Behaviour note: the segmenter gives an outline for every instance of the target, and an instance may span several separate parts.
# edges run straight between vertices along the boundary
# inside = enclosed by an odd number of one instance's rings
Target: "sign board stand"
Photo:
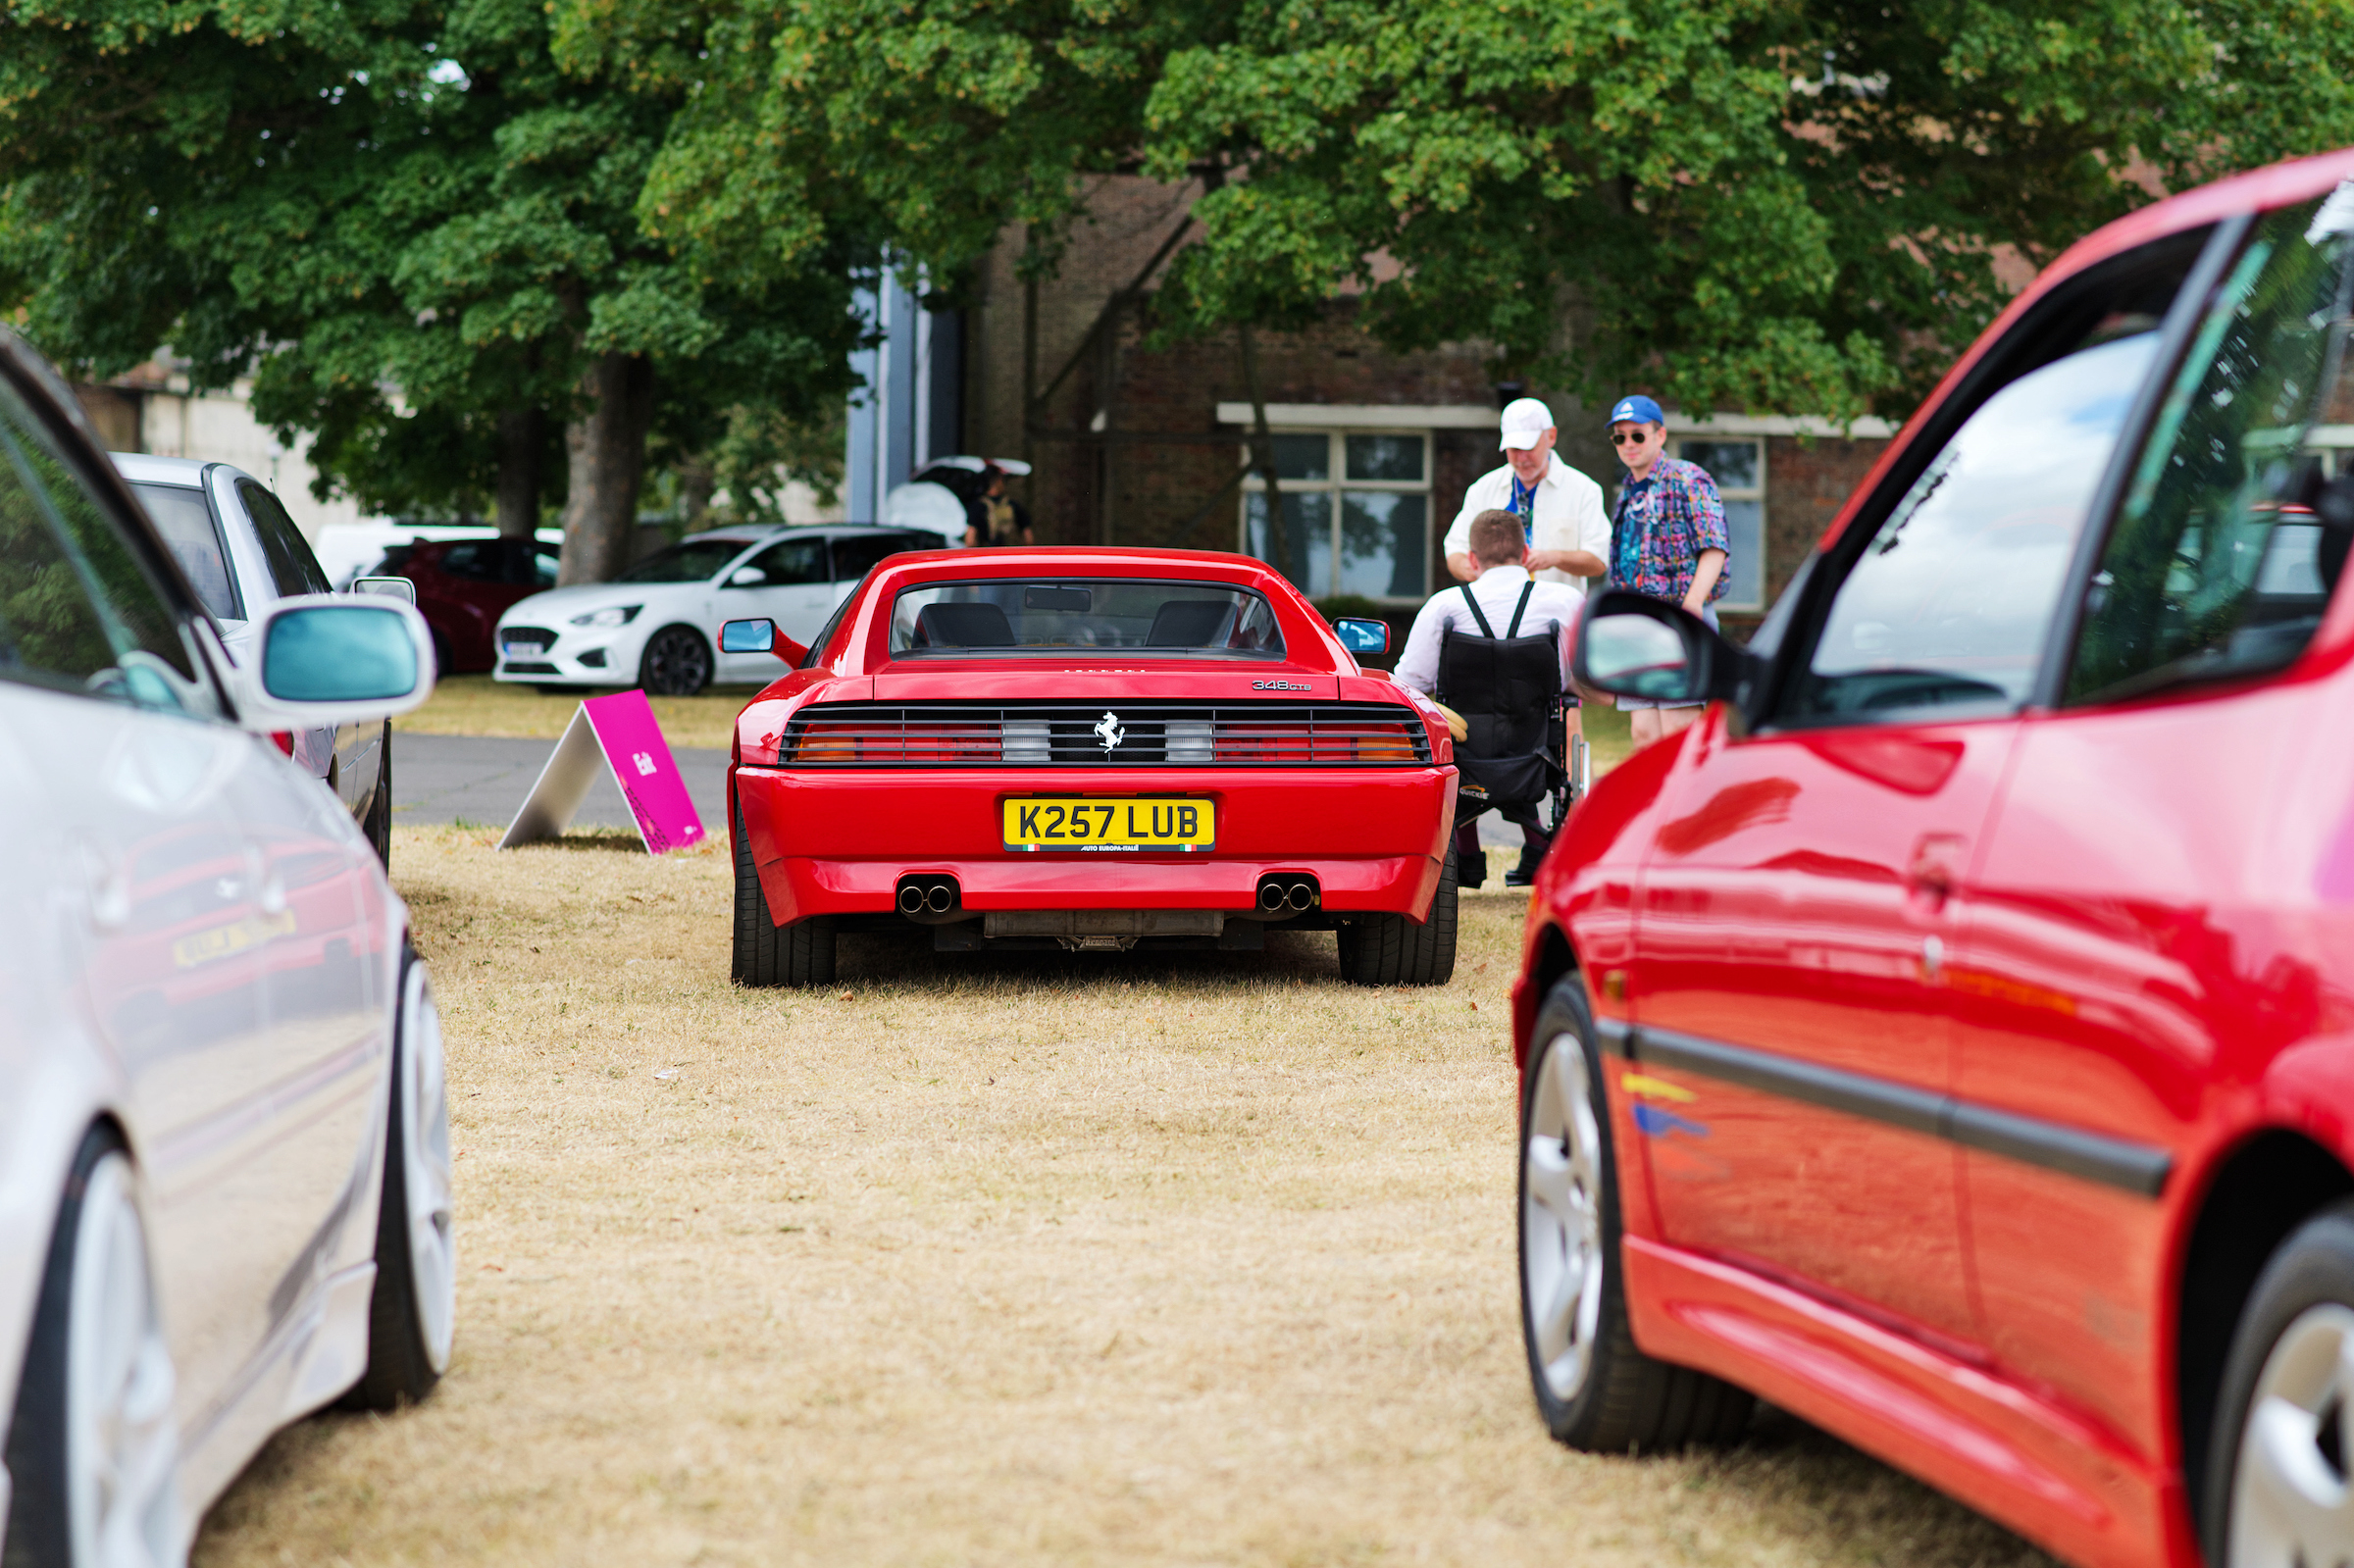
[[[634,690],[584,700],[497,846],[501,849],[560,838],[593,783],[601,761],[631,809],[645,849],[653,855],[694,846],[703,840],[704,829],[643,691]]]

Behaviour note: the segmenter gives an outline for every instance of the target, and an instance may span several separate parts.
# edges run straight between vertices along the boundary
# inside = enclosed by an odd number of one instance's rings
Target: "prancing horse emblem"
[[[1108,710],[1094,728],[1093,733],[1101,739],[1102,747],[1107,753],[1121,744],[1124,739],[1124,731],[1116,714]]]

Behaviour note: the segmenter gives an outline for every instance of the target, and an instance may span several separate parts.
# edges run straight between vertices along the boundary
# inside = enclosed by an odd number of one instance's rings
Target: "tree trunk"
[[[706,527],[706,519],[717,485],[716,465],[707,454],[694,457],[682,464],[679,473],[681,509],[685,532],[696,532]]]
[[[567,425],[569,492],[563,519],[564,536],[559,577],[560,585],[608,582],[631,564],[635,552],[639,496],[643,475],[645,442],[653,412],[654,378],[651,363],[643,357],[613,353],[598,358],[584,379],[581,390],[591,403],[585,416]]]
[[[541,486],[541,461],[544,448],[545,413],[537,407],[503,413],[497,422],[498,465],[495,523],[501,536],[530,537],[537,527]]]

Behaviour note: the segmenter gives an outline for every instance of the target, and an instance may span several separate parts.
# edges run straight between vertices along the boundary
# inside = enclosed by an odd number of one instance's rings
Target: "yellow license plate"
[[[1215,844],[1215,811],[1212,801],[1199,798],[1151,797],[1089,798],[1070,797],[1006,798],[1002,803],[1003,842],[1008,849],[1021,851],[1063,850],[1121,852],[1151,850],[1194,852],[1210,850]]]

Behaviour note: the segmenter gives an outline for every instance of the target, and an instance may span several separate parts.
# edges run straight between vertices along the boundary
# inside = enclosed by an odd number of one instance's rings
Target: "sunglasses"
[[[1612,443],[1614,447],[1630,443],[1641,445],[1649,439],[1652,432],[1640,430],[1633,431],[1613,431],[1611,436]]]

